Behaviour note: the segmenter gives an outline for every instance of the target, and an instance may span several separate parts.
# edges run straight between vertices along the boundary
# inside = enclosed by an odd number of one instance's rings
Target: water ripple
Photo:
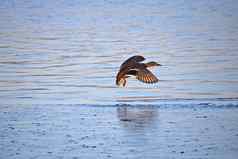
[[[197,1],[186,2],[186,6],[176,1],[176,5],[165,2],[160,5],[149,2],[123,3],[119,5],[115,2],[90,2],[91,6],[84,3],[78,5],[56,4],[52,2],[36,3],[35,1],[29,2],[22,1],[13,6],[7,5],[2,7],[0,25],[0,97],[2,103],[47,103],[96,104],[139,103],[156,104],[162,100],[184,100],[188,99],[195,100],[202,99],[206,100],[233,99],[238,98],[238,68],[237,64],[238,56],[238,35],[236,21],[238,14],[229,3],[220,8],[220,2],[212,2],[213,10],[203,3],[199,4],[199,10]],[[149,86],[129,77],[126,88],[122,88],[115,85],[115,78],[121,63],[130,56],[139,54],[146,56],[146,61],[159,61],[163,66],[151,71],[159,78],[159,83]]]

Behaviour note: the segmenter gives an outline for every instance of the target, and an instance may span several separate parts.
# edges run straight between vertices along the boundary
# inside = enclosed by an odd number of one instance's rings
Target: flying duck
[[[146,83],[154,83],[158,82],[158,79],[150,70],[146,69],[152,67],[156,66],[160,66],[162,65],[154,61],[146,63],[142,63],[145,59],[144,57],[140,55],[136,55],[131,57],[121,64],[119,71],[117,74],[116,79],[116,84],[120,86],[122,85],[124,87],[126,84],[126,78],[131,77],[129,76],[134,76],[140,81]]]

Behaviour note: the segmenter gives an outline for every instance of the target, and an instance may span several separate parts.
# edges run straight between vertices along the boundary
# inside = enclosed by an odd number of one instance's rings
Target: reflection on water
[[[157,108],[149,107],[132,107],[122,106],[117,108],[117,114],[118,118],[120,121],[122,126],[127,129],[131,131],[135,131],[142,130],[151,126],[155,127],[154,121],[158,122],[158,120],[156,120],[158,116],[158,110]]]
[[[39,1],[13,1],[0,1],[0,95],[1,103],[28,104],[43,104],[47,103],[62,104],[105,104],[128,103],[134,102],[155,104],[162,99],[197,99],[238,98],[238,68],[237,64],[238,58],[238,24],[236,20],[238,16],[237,1],[229,3],[222,0],[218,2],[214,0],[207,2],[193,1],[189,2],[179,1],[121,1],[120,3],[108,1],[52,1],[45,0]],[[122,61],[135,54],[142,54],[150,61],[157,61],[164,66],[153,71],[161,81],[155,85],[147,85],[133,79],[129,79],[127,88],[119,88],[115,86],[115,75]]]

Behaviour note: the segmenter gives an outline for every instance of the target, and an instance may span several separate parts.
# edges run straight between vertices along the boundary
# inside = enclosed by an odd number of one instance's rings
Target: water
[[[45,104],[44,106],[40,105],[28,106],[30,105],[1,106],[0,117],[0,138],[1,158],[12,159],[20,159],[33,158],[39,159],[43,158],[50,159],[83,159],[108,158],[119,159],[123,158],[134,159],[142,159],[147,158],[151,159],[166,158],[174,158],[182,159],[186,158],[201,159],[236,159],[238,155],[238,125],[237,106],[229,108],[225,107],[216,109],[212,106],[198,105],[191,105],[187,107],[176,106],[171,107],[143,106],[119,106],[115,107],[101,106],[96,106],[60,105],[54,106]]]
[[[237,64],[238,58],[238,1],[232,1],[165,1],[125,1],[121,0],[115,1],[78,1],[74,0],[66,1],[10,1],[0,0],[0,99],[2,104],[91,104],[100,105],[128,103],[133,104],[156,104],[161,101],[194,100],[238,100],[238,68]],[[115,85],[115,77],[121,63],[129,57],[137,54],[145,56],[147,60],[159,61],[163,66],[152,71],[159,77],[160,83],[153,85],[146,85],[134,79],[129,79],[127,88],[120,88]]]
[[[236,159],[238,155],[238,64],[238,1],[233,0],[187,1],[123,0],[44,0],[38,1],[16,0],[0,0],[0,153],[0,157],[9,159],[42,158],[69,159],[90,158],[128,158],[133,159],[156,158],[205,158],[214,159],[223,158]],[[161,80],[156,84],[150,85],[142,83],[134,79],[129,79],[128,84],[124,89],[115,85],[115,77],[122,62],[129,57],[138,54],[145,56],[148,61],[156,61],[164,65],[151,71]]]

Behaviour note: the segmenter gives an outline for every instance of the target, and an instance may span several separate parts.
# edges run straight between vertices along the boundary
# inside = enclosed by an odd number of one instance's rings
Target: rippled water
[[[159,1],[78,1],[74,0],[64,1],[9,1],[1,0],[0,5],[0,97],[1,103],[27,104],[107,104],[130,103],[146,103],[155,104],[162,100],[202,100],[215,100],[219,99],[226,100],[238,100],[238,22],[238,1]],[[115,76],[121,63],[127,58],[136,54],[144,55],[149,60],[159,61],[163,66],[152,71],[159,77],[160,83],[153,85],[146,85],[134,79],[129,79],[127,87],[121,89],[115,85]]]

